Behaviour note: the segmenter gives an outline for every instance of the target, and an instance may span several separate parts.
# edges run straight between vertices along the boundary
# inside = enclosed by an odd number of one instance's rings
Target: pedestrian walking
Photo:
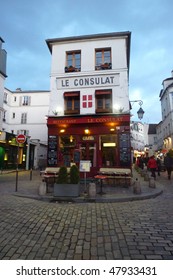
[[[157,164],[157,168],[158,176],[160,176],[161,168],[161,161],[159,157],[158,156],[156,160]]]
[[[148,162],[147,166],[148,168],[151,172],[151,176],[155,178],[153,179],[156,179],[156,172],[155,174],[157,167],[157,162],[154,157],[155,156],[151,156]]]
[[[172,169],[173,163],[173,159],[169,153],[168,152],[164,159],[164,163],[167,173],[169,181],[171,178]]]

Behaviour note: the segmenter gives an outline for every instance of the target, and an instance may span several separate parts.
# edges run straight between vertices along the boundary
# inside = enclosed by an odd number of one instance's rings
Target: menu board
[[[80,172],[90,172],[91,162],[92,161],[86,160],[81,160],[80,162],[80,166],[79,170],[80,168]]]
[[[119,140],[120,156],[120,162],[121,166],[126,166],[130,165],[131,161],[131,157],[130,140],[130,135],[127,133],[123,133],[119,135]]]
[[[49,135],[48,138],[48,166],[57,166],[57,136],[53,135]]]

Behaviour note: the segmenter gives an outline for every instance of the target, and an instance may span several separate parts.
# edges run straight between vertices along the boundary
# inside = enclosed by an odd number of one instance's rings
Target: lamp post
[[[138,118],[141,120],[142,119],[145,112],[144,111],[142,108],[143,101],[141,100],[134,100],[130,101],[130,106],[131,108],[129,109],[132,109],[133,104],[137,102],[138,103],[140,107],[138,111],[137,110]]]

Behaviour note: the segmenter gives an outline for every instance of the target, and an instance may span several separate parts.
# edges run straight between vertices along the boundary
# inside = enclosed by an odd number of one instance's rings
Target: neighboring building
[[[162,121],[159,125],[159,129],[158,131],[162,139],[160,139],[160,143],[162,142],[163,144],[162,149],[164,152],[165,153],[171,149],[173,149],[173,71],[171,72],[172,76],[171,77],[164,80],[163,81],[162,86],[163,84],[163,88],[160,92],[160,95],[159,95],[161,103],[162,117]]]
[[[27,147],[24,145],[20,147],[21,160],[21,164],[28,169],[32,168],[36,168],[46,166],[47,162],[47,132],[46,117],[48,114],[49,106],[50,92],[38,90],[39,91],[22,91],[20,88],[15,91],[11,91],[5,88],[4,92],[3,121],[3,129],[4,133],[12,134],[10,144],[8,140],[8,150],[6,147],[6,166],[13,162],[16,156],[17,150],[17,142],[15,146],[15,141],[16,135],[22,134],[26,135],[27,141],[26,140]],[[7,146],[7,143],[3,144]],[[11,153],[10,151],[14,151]]]
[[[148,146],[149,150],[148,151],[148,155],[151,156],[155,154],[158,150],[158,141],[156,129],[157,128],[157,124],[149,124],[148,131]]]
[[[129,98],[129,87],[130,42],[131,32],[119,32],[115,33],[111,33],[52,39],[46,40],[49,49],[52,56],[51,75],[50,83],[51,87],[50,104],[49,114],[47,122],[48,128],[48,166],[58,166],[63,164],[69,167],[72,162],[79,164],[79,161],[89,161],[91,165],[90,172],[87,176],[92,176],[97,173],[100,167],[131,167],[130,123]]]
[[[132,121],[131,124],[131,145],[134,157],[139,157],[137,156],[144,155],[145,153],[145,148],[148,144],[148,124],[144,124],[140,122],[134,121]]]
[[[4,89],[4,85],[6,77],[7,77],[6,72],[6,66],[7,54],[5,50],[3,48],[2,50],[2,45],[4,42],[4,41],[0,36],[0,169],[2,168],[4,160],[5,151],[1,144],[1,141],[4,141],[6,137],[6,136],[2,131],[2,122],[4,114],[3,103]]]

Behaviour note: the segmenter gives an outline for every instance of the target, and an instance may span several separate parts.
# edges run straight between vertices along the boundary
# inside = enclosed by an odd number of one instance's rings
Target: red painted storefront
[[[48,166],[60,166],[64,165],[69,166],[73,163],[79,164],[81,160],[90,160],[91,166],[88,176],[93,177],[101,167],[131,167],[131,157],[130,134],[130,114],[123,114],[119,115],[113,114],[110,115],[93,115],[83,116],[79,115],[75,116],[58,116],[48,117],[47,126],[48,124]]]

